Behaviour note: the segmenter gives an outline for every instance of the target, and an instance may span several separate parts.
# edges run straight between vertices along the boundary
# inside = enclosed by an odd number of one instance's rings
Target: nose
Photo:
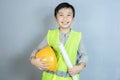
[[[68,18],[69,17],[65,16],[64,15],[63,20],[67,20]]]

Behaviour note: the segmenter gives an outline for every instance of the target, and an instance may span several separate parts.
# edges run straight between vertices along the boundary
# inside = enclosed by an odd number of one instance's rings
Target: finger
[[[74,72],[70,72],[71,77],[72,76],[76,74]]]
[[[69,68],[68,71],[71,72],[74,70],[71,68]]]
[[[42,65],[43,67],[47,67],[51,65],[44,63]]]
[[[45,58],[45,57],[46,56],[42,56],[37,59],[41,60]]]
[[[71,76],[75,75],[75,74],[74,70],[70,69],[68,71]]]
[[[68,73],[72,76],[73,73],[71,72]]]
[[[41,63],[41,68],[43,68],[44,69],[49,67],[50,65],[45,63]]]

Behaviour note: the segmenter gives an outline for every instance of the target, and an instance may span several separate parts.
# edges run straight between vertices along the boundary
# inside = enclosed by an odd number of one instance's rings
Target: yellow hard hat
[[[42,49],[37,52],[35,57],[37,58],[41,57],[45,57],[42,59],[41,60],[43,63],[44,61],[48,63],[50,65],[46,68],[44,69],[47,70],[51,71],[56,72],[57,66],[57,59],[55,54],[53,50],[50,46],[46,46],[46,47]]]

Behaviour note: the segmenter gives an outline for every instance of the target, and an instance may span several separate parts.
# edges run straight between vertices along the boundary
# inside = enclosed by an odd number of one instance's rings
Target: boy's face
[[[56,20],[59,25],[60,28],[65,29],[70,28],[70,26],[74,18],[73,17],[73,13],[71,8],[63,8],[59,10],[56,16]]]

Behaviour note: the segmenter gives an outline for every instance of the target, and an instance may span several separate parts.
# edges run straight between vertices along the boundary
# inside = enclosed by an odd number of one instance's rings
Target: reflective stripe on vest
[[[58,70],[55,72],[49,71],[45,71],[52,74],[56,74],[57,76],[66,77],[71,77],[69,73],[68,72],[58,71]]]
[[[72,77],[68,76],[70,77],[66,76],[63,75],[62,77],[61,74],[59,75],[52,73],[51,73],[44,71],[42,75],[42,80],[73,80]],[[80,80],[80,75],[79,74],[75,75],[77,76],[78,80]]]

